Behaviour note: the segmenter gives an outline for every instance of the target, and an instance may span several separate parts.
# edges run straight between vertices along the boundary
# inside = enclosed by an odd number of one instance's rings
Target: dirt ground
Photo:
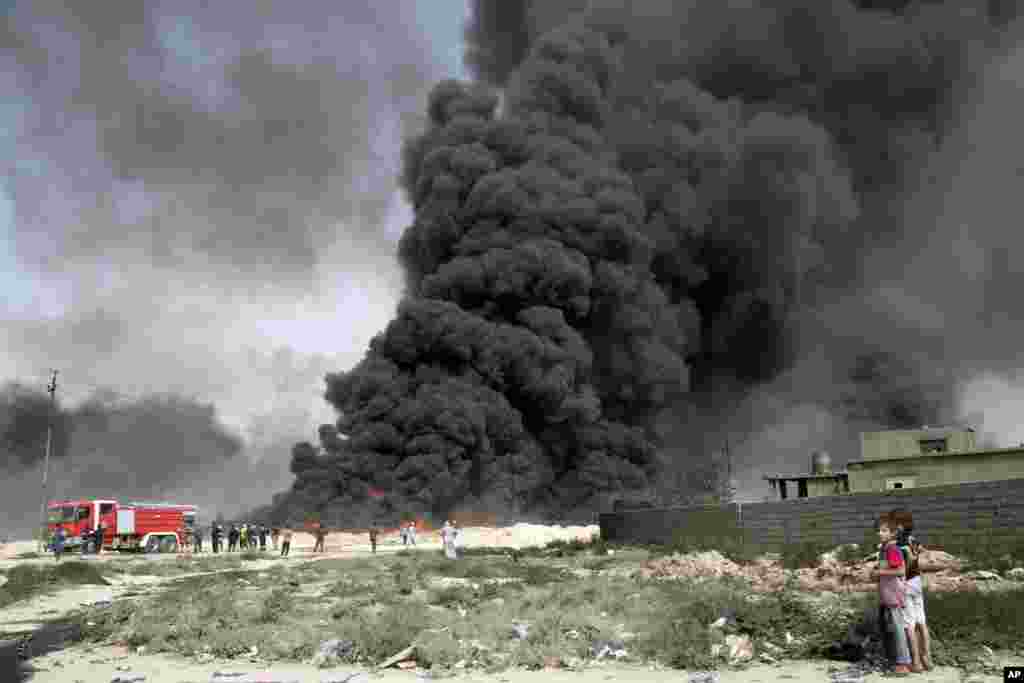
[[[108,683],[116,674],[130,672],[145,674],[147,683],[207,683],[215,672],[273,673],[274,680],[322,681],[333,675],[367,670],[352,668],[325,671],[306,664],[275,664],[268,669],[265,664],[237,659],[200,663],[195,660],[161,654],[138,654],[121,645],[99,646],[82,644],[32,659],[33,683]],[[162,583],[178,576],[115,575],[109,579],[111,586],[85,586],[39,596],[0,610],[0,633],[24,632],[45,620],[57,619],[84,604],[108,600],[132,599],[160,589]],[[614,680],[653,683],[687,681],[684,671],[610,662],[592,663],[580,670],[507,671],[497,674],[474,671],[451,678],[460,681],[501,681],[505,683],[557,683],[570,680],[585,683]],[[830,672],[847,668],[842,662],[818,661],[786,661],[776,664],[754,664],[744,669],[720,671],[720,683],[789,681],[805,683],[831,680]],[[470,547],[483,545],[520,547],[576,538],[588,540],[598,527],[539,527],[532,524],[500,529],[466,529],[466,545]],[[369,555],[370,549],[366,535],[334,534],[328,537],[325,553],[313,554],[314,537],[305,533],[294,536],[291,557],[283,560],[268,548],[268,559],[246,562],[245,569],[260,570],[285,562],[292,563]],[[693,559],[668,558],[647,564],[644,571],[665,576],[680,576],[698,572],[719,575],[740,571],[715,554],[696,563],[709,566],[693,567]],[[974,674],[968,678],[957,668],[941,667],[931,672],[912,676],[910,680],[926,683],[977,683],[1001,680],[1001,676]],[[32,540],[0,545],[0,569],[23,563],[55,563],[53,557],[19,560],[15,555],[36,550]],[[391,669],[369,673],[371,680],[384,683],[417,681],[417,672]],[[377,552],[388,555],[402,549],[398,534],[383,536]],[[441,547],[437,533],[419,533],[417,546]],[[87,557],[88,562],[118,562],[127,559],[115,553]],[[145,562],[172,562],[176,555],[144,557]],[[882,681],[882,676],[870,673],[863,681]],[[948,559],[936,557],[937,565]],[[810,584],[818,577],[807,576]]]
[[[356,668],[321,670],[309,665],[276,665],[268,669],[238,661],[201,664],[184,658],[159,655],[137,655],[117,646],[91,648],[75,647],[31,660],[36,671],[31,679],[33,683],[107,683],[119,672],[145,673],[147,683],[207,683],[215,672],[273,673],[275,679],[317,682],[338,674],[368,671]],[[603,665],[591,665],[581,670],[506,671],[499,674],[473,672],[447,679],[469,683],[498,681],[508,683],[596,683],[600,681],[628,681],[638,683],[677,683],[688,680],[685,673],[674,669],[660,669],[644,666],[610,663]],[[720,683],[773,683],[777,681],[790,681],[794,683],[820,683],[830,680],[830,672],[844,668],[841,664],[823,661],[788,661],[775,665],[757,664],[743,670],[725,670],[720,672]],[[961,683],[965,680],[958,668],[940,667],[930,672],[912,676],[909,680],[919,683]],[[385,683],[412,683],[417,680],[417,672],[390,669],[371,673],[369,680]],[[976,675],[966,679],[972,683],[994,683],[1002,680],[1001,675]],[[889,679],[872,673],[862,680],[873,683]]]

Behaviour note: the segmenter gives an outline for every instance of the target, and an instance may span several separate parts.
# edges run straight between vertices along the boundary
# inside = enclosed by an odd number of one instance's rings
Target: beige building
[[[775,500],[924,487],[1024,478],[1024,447],[986,450],[978,449],[975,430],[968,428],[946,427],[924,427],[916,430],[894,430],[865,433],[861,434],[861,458],[848,463],[845,471],[832,472],[828,454],[816,453],[812,458],[811,472],[807,474],[766,476]]]
[[[851,492],[865,492],[1024,478],[1024,447],[986,450],[978,450],[975,431],[969,428],[924,428],[917,430],[900,430],[866,433],[861,436],[861,459],[847,464]]]

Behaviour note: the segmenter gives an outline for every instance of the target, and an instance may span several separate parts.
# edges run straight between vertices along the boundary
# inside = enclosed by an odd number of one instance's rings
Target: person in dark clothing
[[[220,549],[220,532],[219,527],[215,524],[211,524],[211,541],[212,549],[214,553],[219,553]]]
[[[200,553],[202,552],[202,544],[203,536],[201,528],[197,526],[193,531],[194,537],[194,548],[195,552]]]
[[[369,530],[370,543],[371,542],[372,553],[376,554],[378,536],[379,532],[375,524]]]
[[[286,527],[282,531],[281,538],[282,542],[281,545],[281,557],[287,557],[289,554],[293,532],[290,527]]]
[[[233,523],[230,527],[228,535],[228,551],[233,553],[236,549],[239,541],[240,534],[238,529]]]
[[[103,523],[99,523],[95,531],[94,541],[95,545],[95,554],[100,555],[102,550],[104,538],[105,530],[102,524]]]
[[[322,527],[318,526],[316,530],[315,536],[316,540],[313,552],[324,552],[325,536],[325,532]]]
[[[266,551],[266,543],[268,531],[266,527],[261,524],[259,530],[259,541],[261,551]]]
[[[53,541],[53,550],[56,562],[60,560],[65,548],[65,544],[67,536],[63,527],[58,527],[55,533]]]

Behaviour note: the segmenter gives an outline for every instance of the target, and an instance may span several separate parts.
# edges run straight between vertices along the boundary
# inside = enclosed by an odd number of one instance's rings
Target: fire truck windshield
[[[52,523],[61,523],[74,522],[79,519],[79,512],[74,505],[57,506],[51,507],[48,512],[48,520]]]

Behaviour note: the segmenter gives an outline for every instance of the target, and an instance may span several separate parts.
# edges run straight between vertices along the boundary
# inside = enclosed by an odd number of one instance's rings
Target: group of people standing
[[[903,525],[883,517],[879,522],[878,533],[880,541],[878,571],[881,626],[883,630],[887,654],[893,666],[893,675],[903,676],[932,669],[930,638],[925,616],[920,560],[923,548],[912,535],[912,527]]]
[[[103,537],[106,529],[100,522],[95,530],[85,531],[81,534],[79,547],[82,555],[85,555],[91,551],[97,555],[101,553],[103,545]],[[49,547],[53,552],[58,562],[65,551],[67,543],[67,533],[63,527],[58,526],[49,543]]]
[[[462,557],[463,543],[463,529],[449,519],[444,524],[440,532],[441,539],[445,554],[450,559],[456,559]],[[402,523],[399,529],[400,535],[403,546],[415,546],[417,530],[414,522]],[[368,530],[372,553],[376,553],[380,531],[375,523]]]
[[[226,552],[234,552],[238,550],[260,549],[265,551],[267,547],[267,539],[269,535],[274,550],[276,550],[278,539],[282,531],[276,527],[270,528],[262,524],[252,524],[244,523],[240,525],[230,524],[226,532],[223,525],[213,522],[210,530],[213,552],[217,553],[221,552],[225,539],[227,543]],[[193,545],[196,550],[201,552],[202,544],[202,532],[198,527],[192,531]]]

